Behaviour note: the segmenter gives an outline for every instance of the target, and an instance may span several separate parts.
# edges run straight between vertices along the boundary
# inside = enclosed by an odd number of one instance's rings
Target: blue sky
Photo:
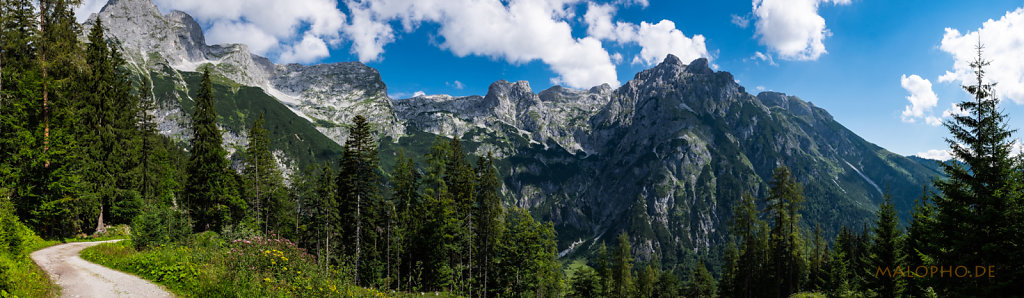
[[[837,120],[867,140],[902,155],[926,153],[941,157],[947,130],[937,123],[953,110],[950,104],[968,98],[959,86],[967,76],[965,66],[979,30],[995,66],[990,72],[997,81],[1012,127],[1024,129],[1024,2],[996,0],[978,1],[752,0],[745,1],[579,0],[385,0],[348,1],[322,0],[155,0],[162,12],[178,9],[192,14],[203,26],[209,43],[238,42],[248,43],[253,51],[279,62],[317,63],[359,60],[379,70],[393,97],[402,98],[418,94],[482,95],[495,80],[528,80],[536,93],[557,84],[586,88],[604,81],[618,87],[671,52],[683,58],[709,57],[715,68],[731,72],[750,93],[771,89],[800,97],[828,110]],[[104,0],[86,0],[79,14],[98,11]]]

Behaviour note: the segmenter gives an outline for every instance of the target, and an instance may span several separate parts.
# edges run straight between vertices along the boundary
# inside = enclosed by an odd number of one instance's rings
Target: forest
[[[715,247],[721,259],[697,259],[689,269],[659,262],[658,257],[638,258],[625,231],[593,249],[584,262],[571,264],[559,259],[553,224],[539,221],[526,209],[507,205],[494,156],[469,156],[457,139],[438,137],[425,156],[409,156],[399,151],[393,168],[382,168],[374,125],[361,115],[352,118],[342,153],[335,161],[304,169],[286,178],[272,150],[262,115],[251,124],[241,161],[234,165],[223,142],[209,70],[205,70],[190,124],[189,141],[183,144],[159,133],[153,114],[152,83],[131,74],[115,42],[106,38],[99,20],[84,39],[74,15],[75,0],[39,0],[38,11],[29,0],[3,1],[0,66],[0,295],[45,296],[52,294],[26,254],[46,243],[125,231],[126,241],[101,245],[83,253],[83,258],[153,280],[184,296],[400,296],[426,292],[441,296],[498,297],[786,297],[1015,296],[1024,292],[1024,159],[1011,153],[1014,129],[1009,128],[992,83],[985,81],[982,45],[974,64],[977,84],[963,87],[973,97],[958,104],[966,112],[945,122],[954,159],[941,165],[946,176],[924,186],[909,221],[901,221],[888,197],[879,207],[873,225],[843,228],[834,236],[801,221],[805,198],[801,186],[784,166],[775,169],[767,197],[744,195],[730,222],[728,243]]]

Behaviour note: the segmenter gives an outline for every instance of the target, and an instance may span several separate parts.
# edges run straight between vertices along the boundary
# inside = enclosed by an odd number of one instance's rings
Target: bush
[[[132,223],[132,231],[131,239],[136,249],[141,249],[154,246],[176,242],[181,240],[188,236],[191,229],[188,219],[182,212],[165,207],[155,207],[145,211],[136,216]]]

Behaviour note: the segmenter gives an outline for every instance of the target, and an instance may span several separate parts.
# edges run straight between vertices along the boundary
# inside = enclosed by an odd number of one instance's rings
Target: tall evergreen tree
[[[501,236],[504,232],[504,212],[500,192],[501,183],[493,163],[493,156],[489,152],[486,157],[478,158],[476,166],[476,182],[475,195],[477,210],[476,230],[476,247],[479,252],[478,261],[480,278],[478,282],[482,290],[481,294],[486,298],[493,270],[495,253]]]
[[[614,252],[612,267],[612,290],[609,296],[618,297],[627,297],[635,295],[635,289],[633,273],[633,259],[631,246],[628,235],[624,232],[617,237],[617,245]]]
[[[292,216],[293,207],[285,198],[284,180],[277,163],[270,149],[269,132],[264,128],[265,122],[262,111],[249,129],[243,172],[248,197],[250,197],[249,204],[254,223],[266,233],[273,231],[279,234],[289,235],[287,228],[292,226],[294,218]]]
[[[691,274],[687,289],[687,297],[714,297],[716,293],[715,281],[711,274],[707,269],[703,261],[698,261]]]
[[[803,250],[803,243],[802,234],[799,224],[799,212],[804,200],[801,185],[792,177],[788,168],[780,167],[773,172],[773,181],[766,201],[768,217],[773,220],[770,239],[770,255],[773,275],[780,285],[775,288],[777,297],[786,297],[798,291],[806,273],[806,262]]]
[[[379,261],[379,250],[372,240],[377,239],[377,232],[379,225],[380,203],[378,191],[380,180],[377,170],[379,166],[376,142],[367,119],[361,115],[353,117],[353,123],[344,146],[337,183],[338,198],[342,204],[344,223],[348,223],[344,230],[344,235],[348,235],[346,253],[353,257],[356,270],[354,276],[356,283],[360,284],[360,274],[380,275],[376,266],[366,266],[367,263]]]
[[[741,196],[741,201],[735,206],[734,215],[730,228],[731,233],[737,237],[739,244],[738,258],[734,280],[730,282],[735,285],[734,297],[751,297],[764,294],[775,281],[770,279],[771,273],[768,269],[768,239],[767,224],[759,218],[756,200],[752,195],[746,193]]]
[[[1000,269],[1001,278],[955,278],[941,284],[941,294],[956,296],[970,295],[997,296],[1019,294],[1019,285],[1024,283],[1024,266],[1020,247],[1023,243],[1020,230],[1019,213],[1024,203],[1021,176],[1022,168],[1020,159],[1011,156],[1012,136],[1015,131],[1008,128],[1006,116],[998,107],[1000,101],[995,95],[994,84],[985,81],[985,69],[991,63],[983,59],[983,48],[979,41],[976,58],[970,65],[974,71],[976,84],[962,87],[974,98],[957,104],[966,114],[955,115],[944,123],[952,136],[946,140],[954,157],[958,162],[943,163],[943,170],[948,178],[935,181],[935,186],[941,193],[935,197],[936,217],[936,245],[942,248],[935,256],[939,264],[960,264],[973,268],[977,266],[992,266]]]
[[[903,295],[904,285],[904,276],[898,276],[894,273],[888,275],[878,272],[886,269],[904,271],[898,268],[904,267],[904,257],[902,248],[903,242],[903,231],[898,225],[898,219],[895,208],[892,203],[891,195],[886,191],[884,200],[876,214],[877,218],[872,231],[871,245],[869,249],[869,268],[876,271],[874,275],[868,278],[869,285],[879,295],[883,297],[898,297]]]
[[[923,187],[922,196],[916,200],[912,211],[910,224],[907,228],[907,234],[904,249],[904,253],[906,256],[905,263],[912,269],[922,266],[938,265],[930,262],[932,256],[936,255],[937,250],[932,241],[935,236],[931,228],[935,226],[934,219],[934,206],[931,202],[929,192],[926,186]],[[907,280],[906,294],[917,297],[924,296],[927,288],[931,285],[926,278],[911,278]]]
[[[198,232],[211,230],[218,231],[231,221],[231,204],[237,201],[237,191],[232,187],[230,163],[226,158],[227,153],[222,146],[222,135],[217,123],[217,116],[213,103],[213,89],[208,68],[203,71],[201,84],[192,119],[192,127],[191,154],[187,169],[188,173],[188,182],[185,187],[185,201],[194,222],[194,230]]]

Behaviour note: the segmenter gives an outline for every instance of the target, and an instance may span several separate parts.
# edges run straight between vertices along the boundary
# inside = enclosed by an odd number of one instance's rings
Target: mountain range
[[[558,245],[564,257],[590,252],[594,245],[627,230],[639,255],[658,254],[664,262],[683,261],[694,255],[706,254],[725,241],[733,206],[744,192],[764,198],[775,167],[788,166],[803,187],[807,200],[802,222],[809,227],[820,224],[828,236],[843,226],[859,227],[873,218],[884,192],[889,191],[903,219],[930,180],[941,175],[933,161],[901,156],[868,142],[834,120],[828,112],[800,98],[776,92],[749,93],[728,72],[712,70],[704,58],[684,62],[672,55],[617,88],[606,84],[583,90],[555,86],[535,93],[528,82],[494,81],[483,96],[424,95],[406,99],[391,99],[378,71],[359,62],[306,65],[280,65],[254,54],[243,44],[207,45],[200,25],[186,13],[175,11],[165,15],[149,0],[112,0],[84,24],[85,32],[101,19],[108,37],[119,46],[134,74],[151,82],[160,132],[183,142],[189,140],[189,118],[198,92],[200,67],[209,67],[214,78],[215,103],[226,146],[237,163],[248,127],[258,114],[264,112],[275,156],[289,174],[313,164],[337,161],[353,115],[366,115],[379,137],[384,171],[389,170],[396,151],[423,154],[436,136],[459,138],[471,153],[481,155],[491,152],[497,157],[507,204],[528,208],[535,217],[554,222],[558,235]]]

